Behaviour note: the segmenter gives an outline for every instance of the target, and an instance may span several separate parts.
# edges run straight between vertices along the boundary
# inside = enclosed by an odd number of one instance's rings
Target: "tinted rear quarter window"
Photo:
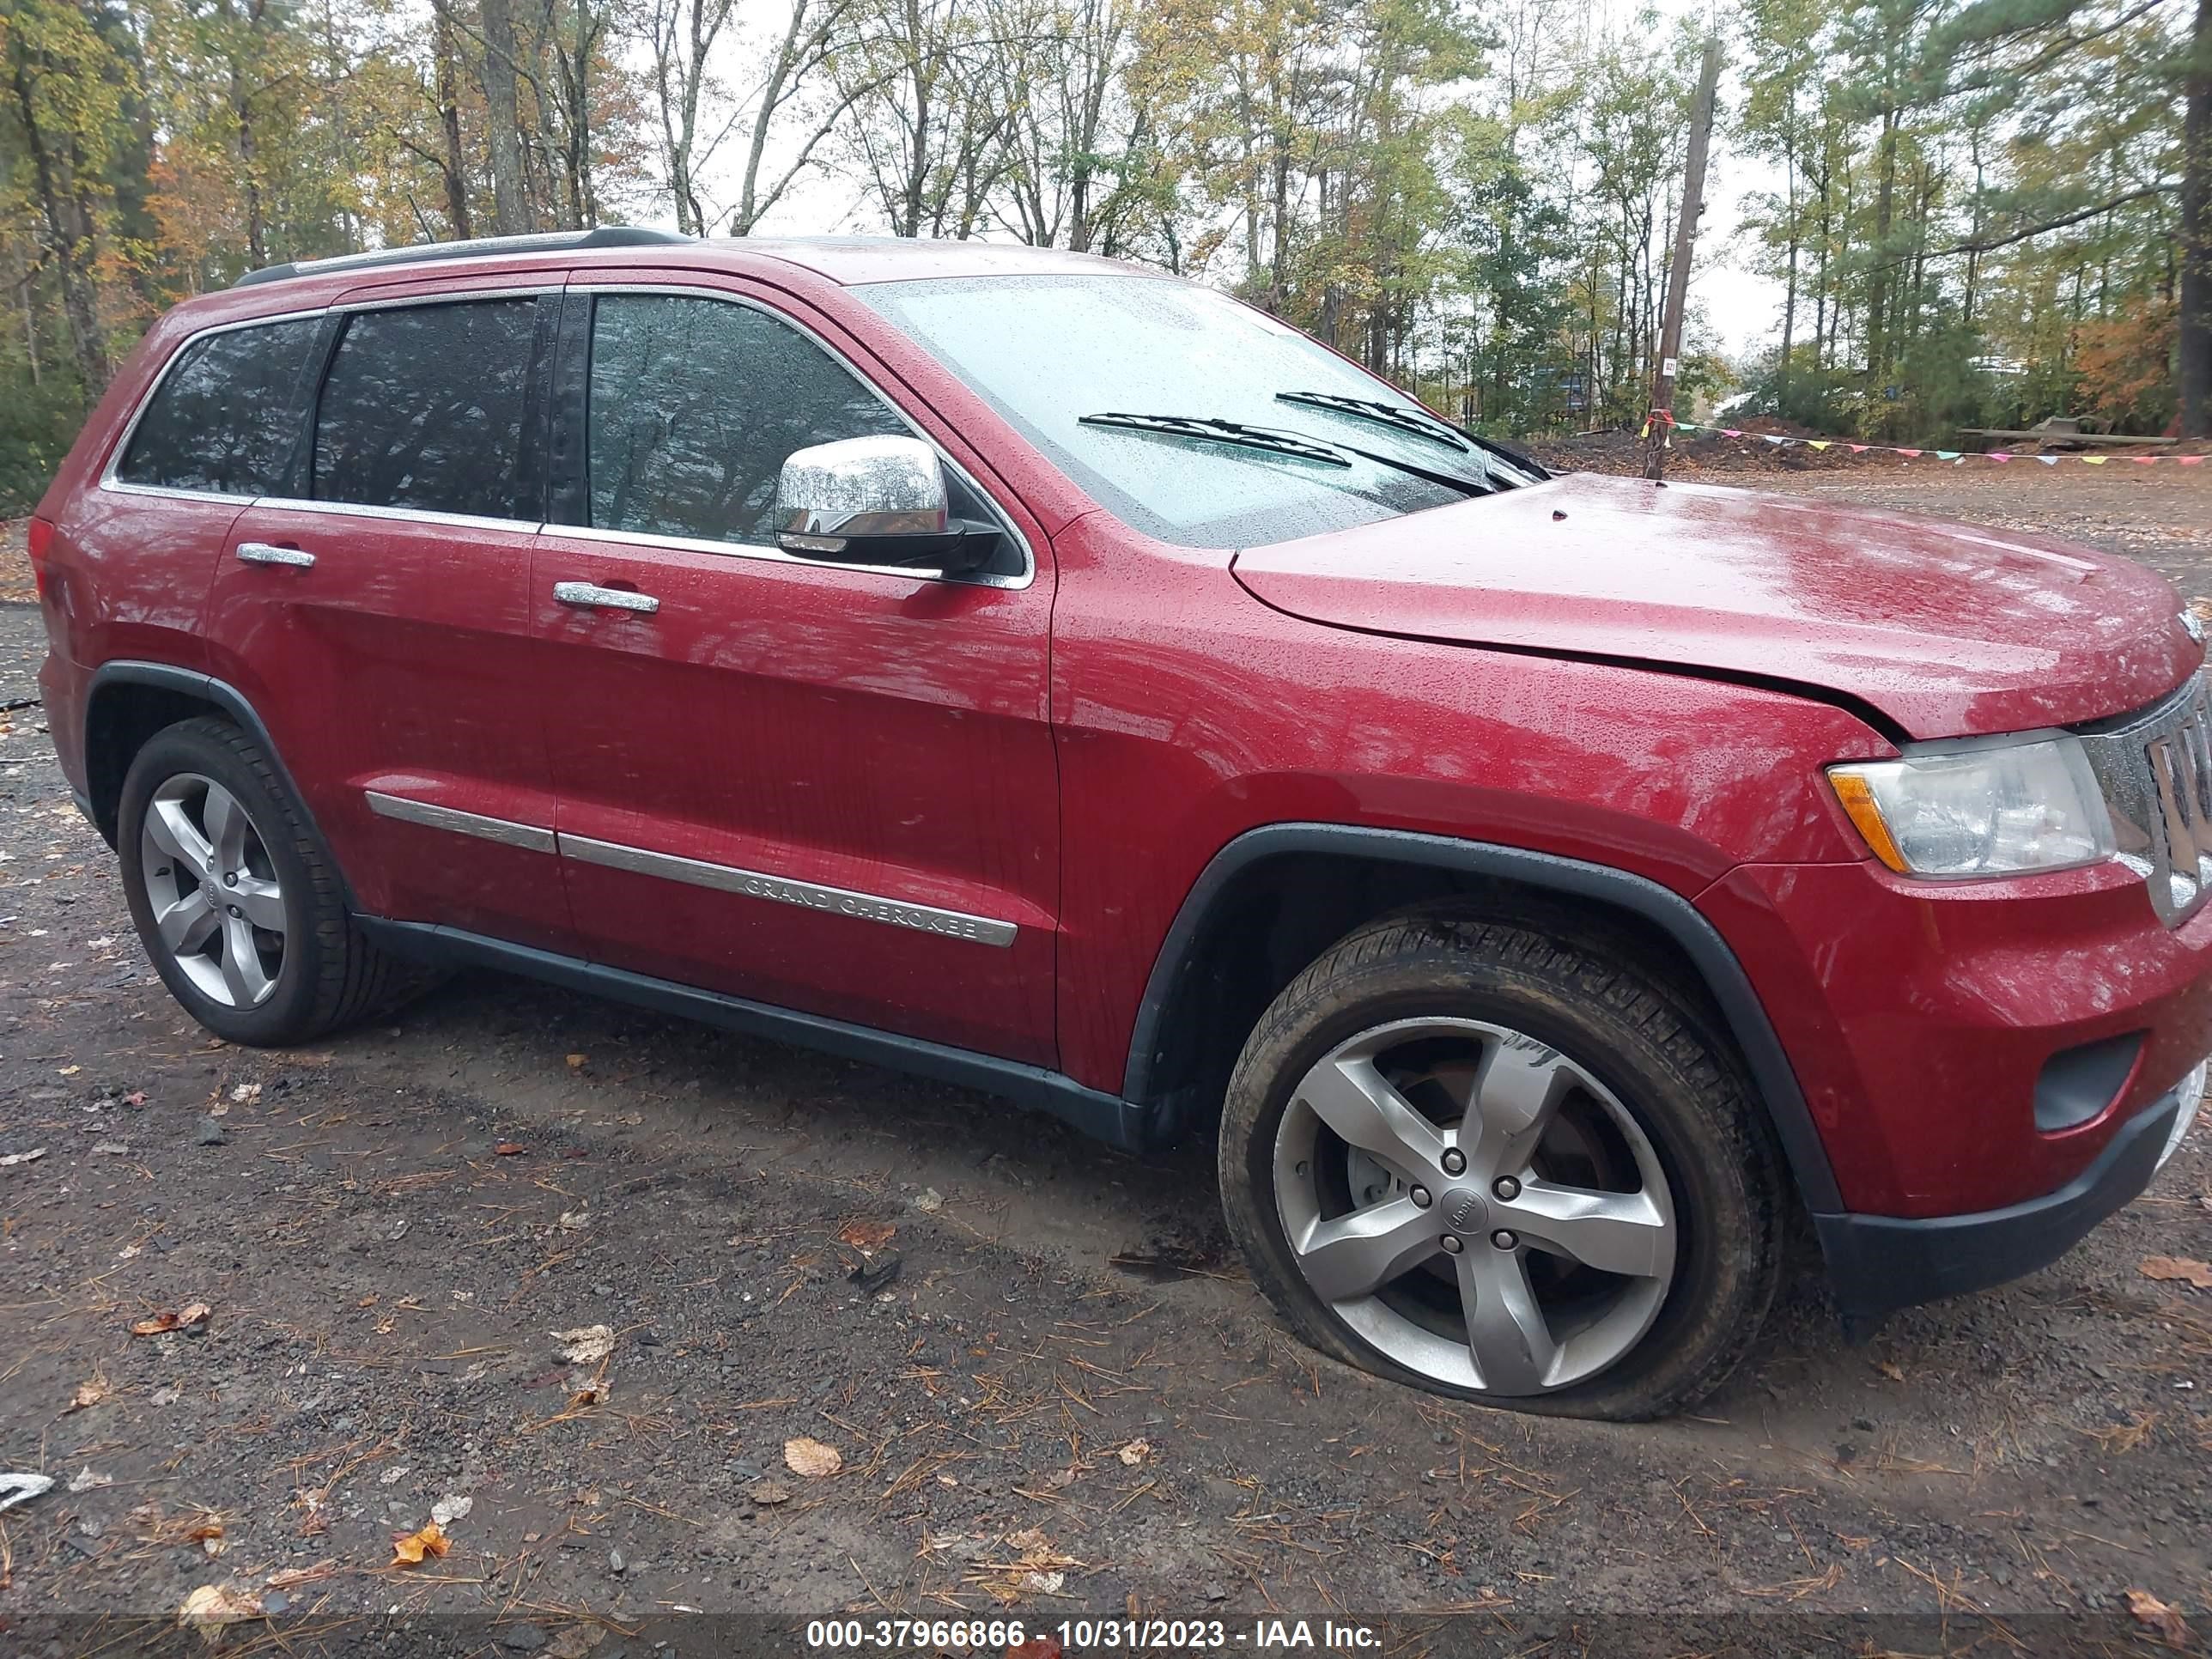
[[[246,496],[278,493],[296,437],[301,375],[318,335],[319,319],[312,318],[228,330],[205,337],[185,347],[163,380],[132,434],[117,477],[125,483],[187,491]]]
[[[542,516],[525,479],[522,457],[537,312],[534,298],[443,303],[364,312],[349,318],[324,384],[316,416],[313,473],[315,498],[343,502],[535,522]]]

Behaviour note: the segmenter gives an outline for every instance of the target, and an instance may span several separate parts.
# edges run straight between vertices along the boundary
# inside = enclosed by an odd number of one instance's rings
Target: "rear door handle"
[[[241,561],[252,563],[287,566],[305,568],[315,565],[316,555],[302,550],[257,542],[242,542],[235,548],[235,556]]]
[[[658,611],[659,602],[656,597],[626,589],[611,588],[580,581],[556,582],[553,591],[556,600],[564,605],[583,608],[611,609],[650,615]]]

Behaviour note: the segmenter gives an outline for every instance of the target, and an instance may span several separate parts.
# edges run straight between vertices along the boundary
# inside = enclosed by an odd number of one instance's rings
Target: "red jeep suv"
[[[1714,1387],[1755,1341],[1796,1213],[1810,1217],[1846,1327],[2046,1264],[2146,1186],[2195,1116],[2212,1038],[2212,732],[2197,631],[2156,575],[2054,541],[1716,488],[1547,472],[1442,417],[1275,319],[1172,277],[1052,250],[890,240],[717,241],[611,230],[367,254],[265,270],[167,314],[95,411],[33,522],[52,730],[81,806],[115,848],[143,944],[177,1000],[227,1041],[295,1044],[389,1006],[452,964],[487,965],[921,1073],[1030,1103],[1132,1151],[1218,1124],[1222,1201],[1257,1283],[1307,1340],[1336,1358],[1443,1393],[1533,1410],[1633,1419],[1678,1409]]]

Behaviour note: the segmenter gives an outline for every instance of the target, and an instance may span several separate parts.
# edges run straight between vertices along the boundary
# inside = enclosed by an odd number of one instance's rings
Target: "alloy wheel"
[[[198,993],[220,1006],[246,1010],[265,1002],[276,988],[284,963],[287,926],[283,896],[262,837],[239,799],[220,783],[197,773],[179,773],[163,781],[147,804],[141,835],[141,866],[153,924],[162,949]]]
[[[1632,1351],[1656,1318],[1674,1272],[1680,1243],[1671,1188],[1650,1139],[1619,1097],[1583,1065],[1524,1032],[1480,1020],[1437,1018],[1391,1022],[1364,1031],[1327,1054],[1299,1081],[1283,1115],[1273,1152],[1276,1206],[1297,1270],[1347,1328],[1398,1364],[1443,1385],[1509,1396],[1548,1393],[1592,1377]]]

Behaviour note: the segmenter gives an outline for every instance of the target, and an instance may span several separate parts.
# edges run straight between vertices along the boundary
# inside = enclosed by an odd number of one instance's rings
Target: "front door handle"
[[[608,587],[580,581],[556,582],[553,591],[556,600],[564,605],[584,608],[621,610],[642,614],[657,613],[660,601],[655,597],[630,590]]]
[[[257,542],[242,542],[235,548],[235,556],[241,561],[252,563],[286,566],[303,568],[313,567],[316,562],[316,555],[303,550]]]

